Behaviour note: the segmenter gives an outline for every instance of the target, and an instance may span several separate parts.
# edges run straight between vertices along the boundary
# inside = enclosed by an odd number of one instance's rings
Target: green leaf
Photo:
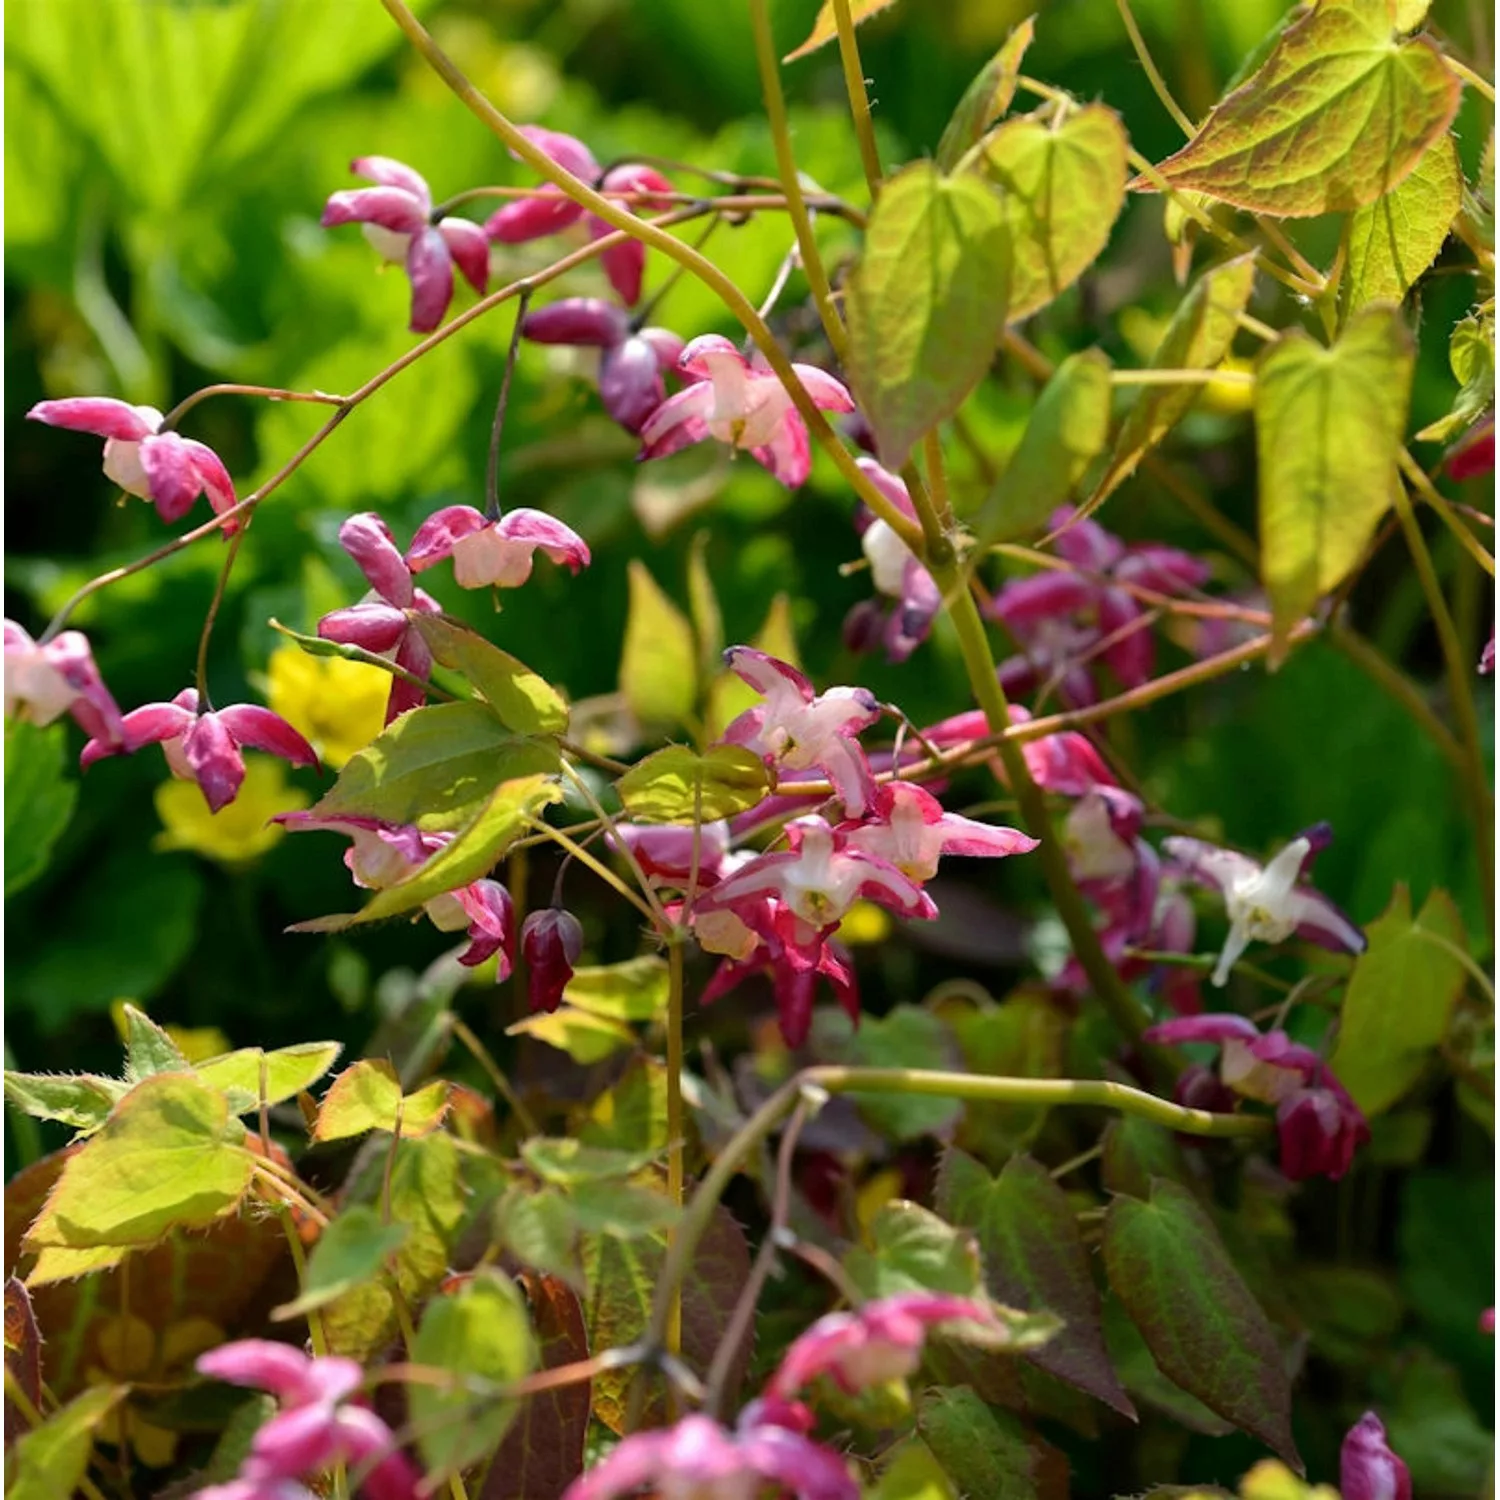
[[[977,1240],[971,1231],[958,1228],[919,1204],[895,1199],[880,1206],[866,1231],[869,1246],[855,1245],[847,1254],[844,1265],[852,1281],[866,1297],[875,1298],[915,1291],[932,1291],[970,1297],[985,1296],[982,1264]]]
[[[862,1016],[859,1027],[852,1029],[843,1014],[830,1011],[817,1014],[814,1020],[814,1041],[819,1050],[832,1046],[838,1059],[858,1066],[946,1069],[957,1061],[954,1040],[942,1021],[932,1013],[914,1005],[899,1004],[883,1017]],[[958,1100],[914,1094],[850,1092],[848,1096],[873,1127],[894,1140],[909,1140],[950,1128],[964,1108]]]
[[[935,154],[936,165],[944,172],[952,172],[961,159],[983,136],[990,126],[1007,112],[1013,100],[1022,60],[1034,34],[1034,17],[1027,17],[1013,29],[1003,44],[970,83],[944,130]]]
[[[1157,168],[1172,187],[1201,191],[1244,210],[1288,217],[1305,217],[1357,208],[1396,188],[1453,120],[1462,87],[1429,39],[1398,40],[1391,0],[1324,0],[1287,29],[1263,66],[1214,108],[1188,145]],[[1144,178],[1131,185],[1146,190]]]
[[[1284,653],[1286,636],[1324,594],[1337,587],[1357,564],[1390,502],[1405,430],[1414,362],[1413,343],[1397,309],[1372,305],[1351,319],[1335,345],[1326,349],[1295,328],[1269,347],[1257,364],[1254,400],[1259,478],[1259,513],[1263,582],[1273,606],[1273,666]]]
[[[1386,912],[1366,929],[1370,947],[1356,961],[1344,998],[1337,1045],[1330,1066],[1367,1117],[1387,1110],[1419,1080],[1436,1047],[1442,1042],[1467,977],[1464,965],[1452,950],[1465,951],[1466,940],[1459,912],[1446,892],[1432,891],[1419,914],[1413,919],[1408,889],[1398,885]]]
[[[436,830],[455,828],[474,821],[500,785],[512,780],[559,773],[560,755],[554,742],[516,736],[501,725],[488,707],[476,701],[422,707],[401,716],[372,743],[349,760],[334,786],[312,809],[318,817],[363,816]]]
[[[1483,1495],[1494,1463],[1494,1437],[1471,1407],[1458,1371],[1419,1345],[1402,1361],[1394,1397],[1381,1409],[1388,1425],[1388,1442],[1410,1468],[1414,1494]]]
[[[189,1065],[186,1058],[166,1031],[136,1007],[127,1003],[123,1006],[126,1052],[124,1072],[126,1080],[133,1083],[159,1073],[189,1071]]]
[[[1400,185],[1353,213],[1349,226],[1348,258],[1343,280],[1346,315],[1373,301],[1400,301],[1439,254],[1461,205],[1463,181],[1454,140],[1446,137],[1434,143]]]
[[[463,1381],[475,1380],[504,1385],[520,1380],[537,1368],[537,1348],[524,1298],[512,1280],[498,1271],[482,1269],[463,1281],[455,1291],[433,1298],[425,1311],[410,1353],[411,1362],[449,1372],[456,1378],[452,1389],[424,1381],[407,1385],[407,1397],[419,1447],[431,1477],[439,1480],[483,1459],[495,1449],[518,1414],[520,1403],[466,1390]]]
[[[255,1160],[243,1146],[244,1127],[229,1114],[226,1099],[188,1074],[162,1073],[143,1080],[122,1099],[101,1129],[64,1162],[62,1173],[26,1237],[27,1248],[89,1249],[98,1246],[133,1246],[153,1243],[173,1228],[200,1229],[237,1208],[250,1183]]]
[[[402,1249],[410,1234],[409,1226],[398,1222],[386,1223],[374,1207],[358,1203],[342,1211],[322,1232],[309,1258],[299,1297],[273,1310],[272,1319],[285,1320],[302,1316],[331,1302],[353,1288],[380,1277],[388,1257]]]
[[[846,297],[849,378],[876,437],[882,464],[899,470],[916,441],[957,410],[988,369],[1007,316],[1011,258],[1005,218],[998,194],[972,175],[949,178],[924,161],[906,168],[885,182],[867,229],[862,256],[849,281]]]
[[[20,1437],[7,1457],[7,1500],[57,1500],[75,1494],[87,1468],[96,1431],[110,1411],[128,1394],[128,1386],[96,1385],[76,1397],[38,1427]]]
[[[1104,250],[1124,202],[1128,140],[1118,114],[1101,104],[1090,104],[1043,122],[1033,118],[1012,119],[999,127],[987,140],[980,158],[984,171],[1003,188],[1002,206],[1011,248],[1009,321],[1018,321],[1048,304],[1079,278]]]
[[[581,1290],[584,1284],[578,1249],[579,1224],[570,1199],[562,1190],[547,1188],[537,1190],[517,1184],[507,1190],[494,1208],[493,1229],[496,1243],[510,1251],[523,1264],[565,1280],[572,1287]]]
[[[959,1494],[930,1450],[919,1438],[912,1437],[904,1440],[886,1456],[878,1478],[872,1486],[867,1486],[862,1492],[866,1500],[959,1500]]]
[[[519,1148],[522,1159],[543,1180],[565,1188],[592,1182],[629,1177],[651,1163],[657,1154],[653,1151],[639,1152],[584,1144],[573,1137],[539,1138],[524,1141]]]
[[[592,1014],[615,1020],[642,1023],[654,1020],[664,1013],[668,1004],[670,984],[669,968],[665,961],[654,955],[643,955],[617,964],[577,968],[563,991],[565,1001]]]
[[[1213,268],[1198,279],[1175,313],[1147,368],[1203,370],[1215,368],[1229,352],[1253,288],[1255,259],[1253,252]],[[1091,503],[1100,501],[1133,471],[1144,453],[1153,447],[1178,423],[1201,393],[1201,387],[1190,385],[1145,386],[1121,426],[1108,470],[1096,488]]]
[[[801,59],[838,36],[836,13],[833,0],[823,0],[810,34],[799,46],[784,57],[782,61],[788,63]],[[895,0],[850,0],[851,23],[856,26],[889,7]]]
[[[666,1197],[664,1181],[659,1191],[633,1186],[617,1180],[595,1180],[578,1183],[570,1192],[570,1202],[579,1227],[586,1234],[602,1234],[634,1239],[653,1234],[670,1226],[678,1220],[681,1211]]]
[[[1123,1193],[1144,1200],[1149,1199],[1151,1178],[1158,1177],[1186,1184],[1190,1178],[1177,1139],[1170,1130],[1135,1116],[1123,1115],[1110,1122],[1105,1132],[1102,1177],[1105,1188],[1112,1193]]]
[[[96,1075],[76,1074],[61,1075],[20,1073],[7,1070],[4,1075],[4,1090],[7,1101],[22,1112],[35,1118],[55,1120],[91,1132],[102,1124],[129,1086],[123,1081]]]
[[[657,584],[643,563],[633,557],[628,564],[629,602],[619,674],[619,687],[631,712],[642,725],[670,726],[684,723],[692,716],[697,700],[697,643],[690,621]]]
[[[342,1049],[342,1044],[335,1042],[297,1044],[267,1052],[259,1048],[245,1048],[196,1064],[195,1070],[201,1082],[226,1092],[233,1113],[242,1114],[258,1109],[262,1092],[262,1070],[264,1066],[264,1092],[267,1105],[280,1103],[308,1089],[332,1067]]]
[[[709,681],[720,665],[725,643],[722,618],[716,591],[707,564],[707,552],[710,539],[709,531],[703,530],[695,535],[689,552],[688,581],[689,606],[698,649],[698,677],[703,682]]]
[[[78,795],[77,783],[65,775],[66,729],[60,724],[44,728],[20,720],[7,720],[5,727],[5,895],[9,897],[26,887],[42,874],[50,861],[52,850],[68,826]]]
[[[1163,1413],[1191,1431],[1213,1436],[1223,1436],[1234,1431],[1234,1424],[1217,1415],[1195,1397],[1172,1382],[1162,1373],[1141,1335],[1117,1297],[1110,1295],[1104,1298],[1102,1313],[1107,1345],[1112,1365],[1125,1389],[1136,1400]]]
[[[439,1128],[448,1108],[449,1084],[439,1079],[404,1097],[393,1065],[385,1059],[361,1059],[338,1075],[321,1101],[312,1139],[322,1142],[344,1139],[375,1129],[417,1138]]]
[[[1466,430],[1493,406],[1495,393],[1494,321],[1492,315],[1473,315],[1460,321],[1454,328],[1449,345],[1449,365],[1460,389],[1450,413],[1425,427],[1416,436],[1419,441],[1446,442]]]
[[[567,1053],[576,1062],[585,1067],[601,1061],[622,1049],[636,1045],[635,1034],[624,1024],[563,1003],[553,1012],[540,1012],[527,1016],[508,1027],[505,1034],[528,1036]]]
[[[582,1142],[657,1154],[664,1150],[668,1142],[667,1119],[667,1079],[664,1065],[647,1056],[635,1061],[611,1088],[596,1096],[587,1107],[575,1114],[570,1127]]]
[[[930,1451],[963,1496],[984,1496],[988,1500],[1038,1500],[1040,1493],[1034,1477],[1036,1456],[1021,1421],[1012,1413],[990,1407],[968,1386],[938,1388],[924,1394],[917,1407],[917,1429]]]
[[[1141,1333],[1162,1374],[1221,1416],[1265,1443],[1301,1473],[1303,1469],[1290,1430],[1290,1385],[1272,1329],[1231,1260],[1212,1222],[1187,1188],[1159,1178],[1151,1183],[1150,1203],[1126,1196],[1112,1200],[1105,1218],[1103,1253],[1110,1284]]]
[[[1111,364],[1100,350],[1089,350],[1071,356],[1060,365],[1037,400],[1016,451],[979,510],[972,527],[980,545],[1023,537],[1045,526],[1053,510],[1068,502],[1088,466],[1108,444],[1111,408]]]
[[[761,758],[740,745],[713,745],[701,753],[683,746],[669,746],[648,756],[619,778],[616,788],[629,815],[640,821],[654,823],[679,823],[708,822],[730,817],[759,805],[770,789],[770,777]]]
[[[412,610],[406,614],[439,663],[460,672],[483,697],[503,723],[518,733],[526,735],[561,734],[568,728],[569,714],[565,701],[545,679],[465,625],[448,617]]]

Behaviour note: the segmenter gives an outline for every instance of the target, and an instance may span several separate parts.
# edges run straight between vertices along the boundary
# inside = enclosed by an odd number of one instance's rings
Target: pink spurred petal
[[[679,358],[678,368],[681,373],[691,375],[700,380],[710,380],[712,376],[711,360],[726,359],[736,362],[747,372],[750,368],[749,362],[729,339],[717,333],[697,336],[685,346]]]
[[[1368,945],[1365,935],[1332,901],[1313,890],[1299,887],[1290,898],[1298,936],[1332,951],[1363,953]]]
[[[887,470],[872,457],[861,455],[856,460],[857,466],[888,501],[911,520],[916,520],[916,513],[904,481]]]
[[[350,223],[373,224],[397,234],[416,234],[428,227],[426,206],[409,192],[393,187],[368,188],[340,190],[330,195],[320,219],[320,226],[326,228]]]
[[[1067,507],[1059,507],[1049,518],[1049,529],[1061,532],[1055,544],[1058,555],[1076,566],[1095,573],[1105,573],[1119,562],[1126,550],[1122,541],[1089,518],[1074,523],[1074,511]]]
[[[1198,588],[1208,581],[1211,571],[1205,562],[1179,549],[1155,544],[1131,546],[1114,570],[1114,577],[1121,582],[1127,582],[1162,593],[1179,594]]]
[[[711,384],[705,382],[691,386],[669,397],[651,413],[642,426],[640,434],[643,446],[640,457],[644,460],[665,457],[689,445],[706,440],[710,436],[706,421],[707,414],[714,408],[714,394]]]
[[[741,1448],[749,1465],[769,1481],[803,1500],[859,1500],[860,1487],[851,1476],[843,1458],[831,1449],[778,1425],[766,1424],[749,1430],[741,1437]]]
[[[1444,471],[1450,479],[1459,481],[1491,474],[1495,471],[1495,422],[1492,414],[1470,429],[1447,454],[1444,463]]]
[[[1374,1411],[1368,1411],[1346,1434],[1341,1450],[1340,1491],[1343,1500],[1411,1500],[1411,1481],[1407,1464],[1390,1448],[1384,1426]]]
[[[497,526],[499,533],[508,541],[526,543],[539,549],[555,563],[566,566],[575,574],[590,563],[591,557],[587,544],[571,529],[545,512],[528,508],[518,508],[505,514]]]
[[[413,585],[410,570],[395,543],[389,527],[379,515],[368,512],[351,516],[341,525],[338,535],[340,544],[360,569],[371,586],[384,599],[398,608],[407,608],[413,601]]]
[[[1118,637],[1100,653],[1124,687],[1140,686],[1150,679],[1154,666],[1154,646],[1148,617],[1137,602],[1123,590],[1110,588],[1103,591],[1099,600],[1099,625],[1104,635]]]
[[[874,797],[874,783],[865,754],[856,742],[842,736],[832,736],[820,752],[818,763],[825,772],[849,815],[854,818],[861,818]]]
[[[222,1345],[203,1354],[196,1361],[197,1371],[214,1379],[267,1392],[290,1404],[305,1401],[311,1388],[309,1383],[313,1360],[291,1344],[259,1339],[246,1339]],[[355,1365],[356,1385],[361,1373]]]
[[[322,639],[360,647],[371,652],[382,653],[396,647],[409,631],[409,622],[404,611],[386,603],[372,601],[331,612],[321,618],[317,626],[317,634]]]
[[[890,908],[907,917],[924,920],[934,919],[938,914],[936,905],[924,891],[894,866],[878,857],[850,850],[846,856],[859,864],[863,878],[859,888],[859,896]]]
[[[319,763],[315,751],[305,738],[280,716],[269,709],[257,705],[239,704],[222,709],[214,716],[227,728],[238,744],[263,751],[287,760],[295,767],[317,767]]]
[[[111,398],[89,398],[85,397],[46,401],[36,404],[27,412],[27,418],[55,427],[87,432],[98,436],[126,441],[138,441],[157,432],[163,419],[160,412],[151,407],[136,406]]]
[[[788,408],[780,420],[770,443],[752,449],[752,456],[789,489],[796,489],[806,482],[811,468],[810,440],[804,421],[794,409]]]
[[[437,229],[447,246],[453,261],[474,290],[482,295],[486,289],[489,275],[490,243],[482,227],[465,218],[449,217],[440,221]]]
[[[660,369],[664,372],[676,367],[686,345],[680,336],[669,330],[653,326],[641,329],[638,336],[652,348],[657,358]]]
[[[558,233],[574,225],[583,216],[583,210],[558,190],[548,188],[533,196],[510,202],[490,216],[481,228],[490,240],[506,244],[519,244]]]
[[[66,709],[89,737],[120,748],[124,744],[125,730],[122,714],[98,672],[87,637],[81,632],[70,630],[61,633],[45,646],[37,648],[43,661],[62,678],[75,695]],[[12,622],[6,621],[8,642]]]
[[[531,341],[549,345],[562,344],[607,349],[626,340],[630,333],[629,318],[620,307],[601,298],[567,298],[528,312],[522,323],[522,335]]]
[[[665,389],[656,352],[645,339],[635,335],[606,350],[601,357],[598,377],[601,400],[608,414],[628,432],[637,433],[665,399]]]
[[[139,448],[139,459],[149,482],[151,497],[161,518],[168,523],[176,522],[189,511],[204,487],[193,448],[202,448],[201,444],[191,445],[174,431],[142,439]]]
[[[637,214],[664,210],[671,206],[671,196],[675,190],[673,184],[656,169],[642,164],[626,164],[609,169],[598,186],[601,192],[611,194],[625,193],[663,195],[647,197],[635,202],[626,202],[625,206]]]
[[[1260,1034],[1254,1023],[1239,1015],[1219,1013],[1177,1018],[1157,1024],[1143,1033],[1143,1040],[1169,1045],[1200,1042],[1220,1044],[1231,1041],[1250,1042],[1260,1041]]]
[[[1187,876],[1202,885],[1228,890],[1237,882],[1253,878],[1259,874],[1261,867],[1244,855],[1186,836],[1171,836],[1162,841],[1162,850]]]
[[[148,744],[172,740],[185,733],[194,724],[194,712],[176,703],[153,703],[125,714],[120,722],[121,737],[117,740],[92,739],[84,747],[80,757],[80,765],[85,768],[102,758],[119,753],[133,753]]]
[[[760,694],[766,695],[790,685],[806,703],[811,703],[815,696],[813,685],[805,675],[789,664],[752,647],[736,645],[725,650],[723,659],[726,666]]]
[[[216,813],[234,801],[245,777],[245,766],[236,738],[220,713],[202,714],[187,730],[182,739],[182,754],[211,811]]]
[[[467,931],[471,946],[458,958],[462,965],[473,967],[498,954],[497,982],[504,980],[511,972],[514,941],[514,909],[508,891],[496,881],[485,879],[453,892],[470,921]]]
[[[453,295],[453,275],[452,260],[446,240],[437,229],[425,228],[412,236],[406,255],[406,268],[412,289],[410,331],[422,333],[430,332],[439,325]]]
[[[1038,846],[1039,841],[1016,829],[998,825],[990,825],[954,814],[943,814],[943,853],[963,857],[1005,857],[1030,852]]]
[[[409,630],[402,639],[395,656],[395,664],[425,681],[431,673],[433,662],[430,650],[415,630]],[[404,679],[393,676],[384,721],[388,725],[402,714],[425,703],[426,695],[422,688]]]
[[[646,255],[645,245],[638,240],[628,239],[604,250],[599,257],[606,276],[613,288],[627,306],[634,307],[640,298]],[[598,220],[593,220],[602,232],[612,232],[612,227]]]
[[[520,126],[520,132],[565,171],[591,185],[598,181],[600,168],[589,148],[575,137],[534,125]]]
[[[852,412],[855,407],[853,397],[843,383],[819,367],[801,363],[793,363],[792,369],[814,403],[820,409],[843,413]]]
[[[208,496],[212,508],[216,514],[222,514],[236,504],[236,495],[231,477],[217,454],[209,447],[195,440],[183,439],[183,443],[202,489]],[[231,525],[224,529],[230,533],[235,527]]]
[[[371,155],[355,159],[350,166],[351,172],[384,187],[402,190],[417,199],[421,206],[424,219],[431,207],[431,193],[425,178],[411,167],[394,159],[378,155]]]
[[[467,506],[450,506],[436,511],[419,527],[406,554],[406,562],[413,572],[420,572],[449,557],[456,542],[484,528],[487,522],[479,511]]]
[[[1043,620],[1074,614],[1094,604],[1098,591],[1096,585],[1072,572],[1048,571],[1006,583],[995,596],[988,611],[991,617],[1012,628],[1028,626]]]

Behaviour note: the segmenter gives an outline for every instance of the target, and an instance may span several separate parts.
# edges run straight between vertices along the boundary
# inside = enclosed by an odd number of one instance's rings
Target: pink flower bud
[[[522,955],[527,966],[529,1003],[532,1011],[553,1011],[558,1007],[582,949],[583,933],[581,925],[571,913],[561,908],[548,908],[531,913],[523,923],[521,937]]]
[[[1340,1485],[1342,1500],[1411,1500],[1411,1482],[1407,1466],[1390,1448],[1383,1425],[1375,1413],[1370,1410],[1346,1434],[1341,1452]]]

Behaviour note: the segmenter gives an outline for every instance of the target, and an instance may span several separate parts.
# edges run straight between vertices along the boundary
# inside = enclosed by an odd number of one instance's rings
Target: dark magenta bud
[[[554,1011],[561,1002],[563,991],[573,974],[573,967],[582,950],[583,936],[581,925],[571,913],[559,908],[547,908],[531,913],[523,923],[521,936],[522,954],[527,967],[529,1000],[532,1011]]]

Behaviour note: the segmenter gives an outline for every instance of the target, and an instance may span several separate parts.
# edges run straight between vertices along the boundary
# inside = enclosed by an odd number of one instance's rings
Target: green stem
[[[849,0],[832,0],[843,72],[862,163],[872,202],[877,199],[883,176],[867,92]]]
[[[611,870],[561,830],[539,821],[533,821],[532,825],[539,834],[549,838],[558,844],[580,863],[586,866],[626,899],[631,902],[653,927],[658,925],[657,914]]]
[[[1449,71],[1463,81],[1471,86],[1493,105],[1496,97],[1494,86],[1475,71],[1453,57],[1444,55],[1444,61]]]
[[[1117,7],[1131,43],[1153,89],[1163,106],[1185,135],[1190,138],[1196,133],[1196,127],[1191,119],[1177,103],[1153,59],[1131,11],[1128,0],[1117,0]]]
[[[1336,623],[1329,628],[1329,640],[1334,646],[1400,703],[1427,733],[1447,759],[1463,774],[1466,767],[1465,752],[1450,730],[1441,721],[1418,689],[1384,654],[1347,626]]]
[[[1434,511],[1471,558],[1493,579],[1496,575],[1496,560],[1459,519],[1445,497],[1439,492],[1408,450],[1403,449],[1398,460],[1403,473],[1414,488]]]
[[[469,1051],[484,1071],[497,1091],[509,1106],[521,1127],[529,1137],[540,1133],[540,1127],[488,1050],[462,1019],[450,1012],[449,1027],[451,1032]]]
[[[667,1018],[667,1073],[668,1197],[674,1207],[680,1208],[684,1198],[684,1167],[685,1125],[682,1088],[684,997],[683,966],[683,943],[679,935],[669,940],[669,992]],[[675,1292],[668,1305],[665,1344],[668,1352],[675,1355],[681,1351],[681,1297]],[[668,1237],[668,1252],[678,1229],[675,1224]]]

